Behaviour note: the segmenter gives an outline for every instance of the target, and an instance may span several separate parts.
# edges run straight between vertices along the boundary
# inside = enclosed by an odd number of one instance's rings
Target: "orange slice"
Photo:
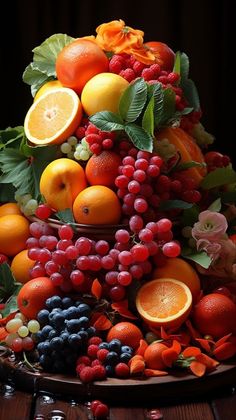
[[[158,327],[162,326],[171,330],[179,328],[187,318],[190,312],[192,304],[192,295],[190,290],[187,285],[180,281],[169,278],[162,278],[160,279],[156,279],[146,283],[139,289],[136,299],[136,304],[137,310],[146,323],[153,326]]]
[[[60,144],[73,134],[80,122],[82,117],[82,106],[78,96],[72,89],[63,87],[55,89],[49,90],[37,99],[31,106],[26,115],[24,125],[25,132],[27,137],[30,142],[37,145]]]

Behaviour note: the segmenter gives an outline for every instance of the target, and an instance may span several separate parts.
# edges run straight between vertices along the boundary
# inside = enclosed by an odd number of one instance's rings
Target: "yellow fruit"
[[[28,250],[26,249],[24,250],[23,250],[17,254],[15,256],[12,261],[11,266],[11,271],[17,282],[23,283],[23,284],[30,280],[30,269],[34,266],[35,262],[28,257]]]
[[[21,251],[26,248],[26,241],[30,235],[29,226],[29,222],[24,216],[16,214],[9,214],[0,218],[0,253],[1,253],[7,256],[14,256]]]
[[[0,206],[0,217],[7,215],[14,214],[22,215],[22,211],[21,213],[19,206],[16,203],[12,202],[14,203],[6,203]]]
[[[124,91],[129,85],[128,81],[122,77],[116,74],[110,73],[100,73],[93,77],[87,82],[82,91],[81,100],[83,108],[87,115],[90,116],[96,113],[104,110],[113,112],[117,114],[120,98]]]
[[[63,86],[59,80],[50,80],[42,85],[37,92],[34,98],[34,102],[41,96],[45,93],[49,91],[50,90],[54,90],[52,89],[63,87]]]
[[[71,135],[74,133],[80,122],[82,117],[82,106],[78,95],[71,89],[62,87],[49,90],[42,95],[32,104],[25,117],[24,126],[26,136],[30,142],[37,145],[60,144],[64,141]]]
[[[73,203],[78,194],[87,186],[84,170],[80,164],[68,158],[61,158],[53,161],[45,168],[41,176],[39,185],[41,194],[43,195],[48,205],[55,210],[62,210],[66,208],[71,208],[72,210]]]

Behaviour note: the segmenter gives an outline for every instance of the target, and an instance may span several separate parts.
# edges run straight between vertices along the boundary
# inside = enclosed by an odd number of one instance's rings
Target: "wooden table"
[[[175,401],[174,400],[164,404],[153,402],[153,404],[146,406],[138,406],[138,400],[136,406],[129,406],[127,400],[127,407],[121,406],[110,406],[110,411],[109,420],[155,420],[159,419],[168,420],[236,420],[236,388],[231,386],[220,391],[214,396],[209,395],[205,398],[197,399],[191,398],[191,400]],[[16,390],[10,386],[0,383],[0,420],[80,420],[93,419],[89,406],[86,402],[82,403],[78,400],[64,400],[42,392],[35,395]]]

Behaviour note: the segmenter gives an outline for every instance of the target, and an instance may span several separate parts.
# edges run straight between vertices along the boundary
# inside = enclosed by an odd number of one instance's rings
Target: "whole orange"
[[[107,340],[108,342],[114,339],[119,339],[122,343],[124,345],[130,346],[134,348],[135,350],[139,345],[140,341],[143,337],[143,335],[141,331],[137,326],[130,322],[120,322],[116,324],[109,330],[109,331],[107,335]]]
[[[67,158],[61,158],[50,162],[44,170],[41,176],[39,185],[41,194],[43,195],[48,205],[55,210],[62,210],[66,208],[72,208],[74,200],[77,196],[87,185],[84,170],[79,163]]]
[[[76,221],[81,224],[108,225],[116,224],[119,223],[121,215],[121,206],[118,198],[114,191],[109,188],[105,186],[98,185],[94,185],[86,188],[78,194],[74,202],[73,207],[73,214]]]
[[[206,295],[197,303],[193,309],[193,319],[195,326],[199,331],[201,333],[205,335],[211,335],[216,338],[221,337],[227,334],[231,333],[236,334],[236,305],[229,297],[222,294],[216,293],[211,293]]]
[[[61,82],[63,86],[71,88],[80,94],[84,86],[91,78],[99,73],[108,71],[109,60],[106,55],[100,47],[94,42],[90,40],[79,38],[64,47],[58,55],[56,61],[56,72],[58,80]]]
[[[8,203],[2,204],[0,207],[0,217],[11,214],[15,214],[22,215],[22,211],[21,213],[19,206],[14,202],[10,202]]]
[[[34,266],[35,262],[28,257],[28,250],[26,249],[19,252],[21,253],[16,254],[11,263],[11,270],[14,277],[16,281],[24,284],[30,280],[30,269]]]
[[[29,222],[23,215],[15,214],[9,214],[0,218],[0,253],[13,257],[14,256],[25,248],[26,244],[26,241],[30,235],[29,228]]]
[[[39,311],[44,308],[46,300],[50,297],[54,295],[58,295],[59,291],[53,284],[51,280],[47,277],[39,277],[31,280],[24,284],[20,290],[17,297],[17,301],[18,307],[21,312],[26,318],[31,319],[35,319]]]
[[[93,154],[88,161],[85,168],[85,173],[89,184],[94,185],[103,185],[109,187],[113,187],[114,185],[115,179],[118,174],[118,169],[121,164],[121,159],[119,155],[114,152],[110,151],[104,151],[98,155]]]
[[[198,297],[201,289],[200,280],[198,275],[196,271],[188,262],[181,258],[175,257],[177,258],[168,258],[163,266],[155,268],[152,274],[152,279],[165,278],[172,278],[181,281],[186,284],[189,288],[192,294],[194,301]]]
[[[161,370],[165,369],[166,367],[162,359],[162,352],[168,348],[165,344],[158,342],[152,342],[146,349],[144,353],[144,359],[146,363],[147,368]]]

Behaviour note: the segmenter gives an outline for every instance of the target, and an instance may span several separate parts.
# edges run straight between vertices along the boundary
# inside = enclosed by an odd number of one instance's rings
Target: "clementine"
[[[12,257],[24,249],[25,249],[26,241],[30,235],[29,227],[29,223],[27,219],[23,216],[18,214],[9,214],[0,218],[0,253],[4,254],[8,256]]]
[[[203,154],[200,148],[196,143],[193,138],[180,128],[175,128],[169,127],[171,128],[166,128],[162,130],[157,134],[156,138],[157,142],[167,138],[169,142],[174,145],[176,149],[180,154],[181,158],[180,163],[190,162],[191,161],[195,161],[202,164],[205,163]],[[207,172],[205,167],[193,167],[186,170],[186,176],[189,176],[194,179],[196,183],[196,187],[198,186]]]
[[[121,206],[118,198],[114,191],[109,188],[105,186],[98,185],[94,185],[86,188],[78,194],[74,202],[73,207],[73,213],[76,221],[81,224],[108,225],[116,224],[120,221],[121,213]]]
[[[59,158],[49,163],[41,175],[39,187],[41,193],[50,207],[56,210],[62,210],[66,208],[72,208],[73,203],[79,192],[83,190],[87,186],[84,170],[79,163],[67,158]]]
[[[98,155],[93,154],[88,161],[85,168],[85,172],[88,182],[92,185],[103,185],[109,187],[113,187],[114,185],[115,179],[118,174],[118,169],[121,164],[121,160],[120,156],[116,153],[111,151],[104,151]]]
[[[123,322],[123,321],[114,325],[108,332],[107,336],[107,340],[108,342],[114,339],[117,339],[121,341],[123,345],[125,345],[130,346],[135,349],[139,346],[140,342],[140,341],[143,337],[143,335],[140,329],[134,324],[130,322]]]
[[[82,106],[79,98],[73,90],[68,88],[64,87],[60,88],[49,89],[43,94],[32,104],[27,113],[25,118],[24,125],[26,136],[30,142],[37,145],[60,144],[64,141],[71,135],[74,133],[80,122],[82,117]]]
[[[211,335],[215,338],[221,337],[227,334],[231,333],[236,334],[236,304],[229,297],[222,294],[216,293],[211,293],[206,295],[194,306],[193,311],[193,320],[196,327],[200,333],[204,334]]]
[[[190,290],[186,284],[177,280],[170,278],[159,278],[145,283],[138,291],[136,299],[136,308],[140,315],[145,321],[148,324],[155,327],[164,327],[173,330],[179,328],[189,315],[192,305],[192,295]]]
[[[53,284],[51,280],[47,277],[39,277],[31,280],[24,284],[20,290],[17,297],[17,301],[18,307],[22,314],[28,319],[35,319],[39,311],[44,308],[46,300],[50,297],[54,295],[58,295],[59,291]]]
[[[34,102],[35,101],[41,96],[48,91],[59,87],[63,87],[63,86],[59,80],[50,80],[42,85],[37,92],[34,98]]]
[[[125,89],[129,86],[129,82],[119,75],[112,73],[100,73],[95,76],[88,81],[84,87],[81,96],[81,100],[83,108],[87,115],[90,116],[98,112],[103,111],[109,111],[117,113],[120,99]]]
[[[146,349],[144,353],[144,358],[146,365],[147,368],[161,370],[166,369],[166,365],[164,363],[162,359],[162,352],[168,348],[166,345],[160,342],[152,342]]]
[[[189,288],[191,292],[193,297],[193,301],[195,301],[199,295],[201,287],[199,277],[195,269],[187,262],[181,258],[175,257],[177,258],[168,258],[166,261],[164,266],[159,267],[155,268],[152,274],[152,279],[165,278],[172,278],[181,281],[186,284]]]
[[[93,41],[86,39],[79,38],[64,47],[58,55],[56,61],[56,72],[58,80],[62,83],[62,85],[70,88],[74,90],[79,94],[80,94],[87,81],[99,73],[108,71],[109,61],[106,55],[100,47]]]
[[[24,284],[25,283],[30,280],[30,269],[34,266],[35,262],[28,257],[28,250],[26,249],[15,255],[11,263],[11,270],[14,277],[16,281]]]
[[[0,207],[0,217],[11,214],[15,214],[22,215],[22,212],[21,212],[19,207],[17,203],[13,202],[9,202],[9,203],[2,204]]]

